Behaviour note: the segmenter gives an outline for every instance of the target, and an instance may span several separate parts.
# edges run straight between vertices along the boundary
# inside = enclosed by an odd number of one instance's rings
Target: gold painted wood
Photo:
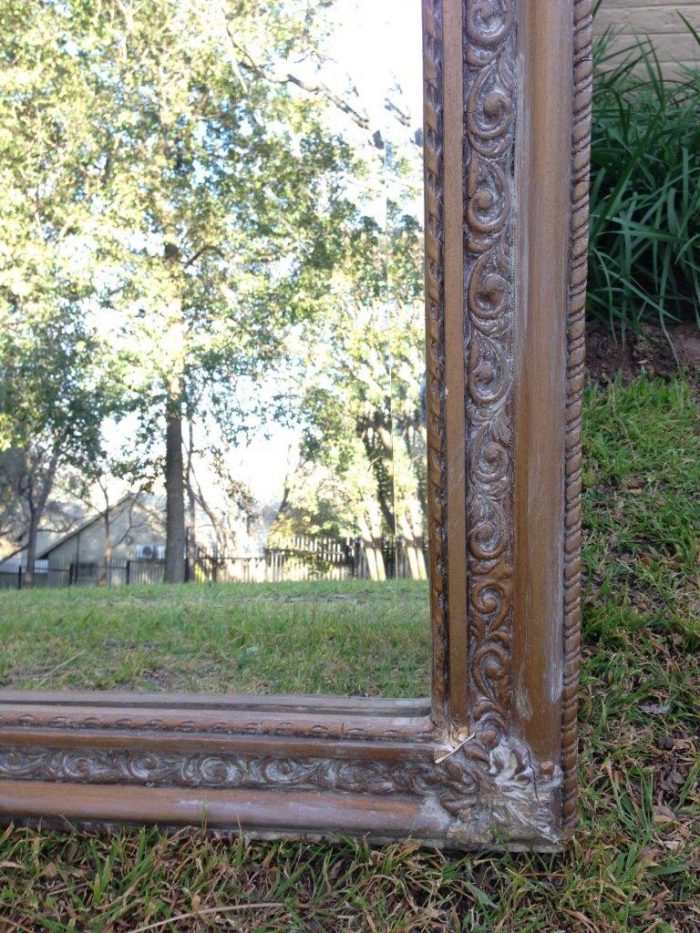
[[[194,824],[270,837],[289,834],[331,838],[350,833],[382,841],[410,836],[424,843],[458,847],[557,849],[573,831],[576,796],[576,703],[579,642],[580,452],[590,121],[592,0],[423,0],[425,85],[426,327],[429,517],[433,643],[433,699],[390,700],[325,697],[235,697],[0,691],[0,818],[25,820]]]

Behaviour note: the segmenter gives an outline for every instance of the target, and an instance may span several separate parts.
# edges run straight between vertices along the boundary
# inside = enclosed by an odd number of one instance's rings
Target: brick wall
[[[700,33],[700,0],[612,0],[604,0],[596,15],[595,30],[599,35],[611,26],[618,35],[615,45],[624,47],[632,44],[636,38],[649,36],[652,40],[659,59],[667,75],[676,76],[683,64],[700,66],[700,48],[678,14],[682,13],[695,29]]]

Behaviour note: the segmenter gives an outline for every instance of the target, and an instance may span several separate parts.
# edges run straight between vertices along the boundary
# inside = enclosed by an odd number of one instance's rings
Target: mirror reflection
[[[0,660],[0,686],[36,689],[94,689],[417,696],[429,693],[430,643],[427,576],[423,263],[421,30],[419,0],[100,0],[19,0],[2,4],[0,126],[0,626],[5,649]]]

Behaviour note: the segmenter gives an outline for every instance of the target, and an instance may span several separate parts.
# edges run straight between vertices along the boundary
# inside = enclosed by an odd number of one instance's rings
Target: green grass
[[[172,587],[157,586],[57,588],[0,592],[0,628],[4,648],[0,664],[0,685],[23,688],[179,690],[243,693],[317,693],[410,696],[429,695],[430,635],[427,584],[409,581],[393,581],[383,584],[360,581],[272,584],[203,584]]]
[[[335,845],[299,842],[252,843],[244,839],[210,838],[195,830],[170,835],[154,829],[123,829],[103,835],[7,828],[0,844],[0,929],[132,931],[142,926],[163,930],[474,931],[649,931],[689,933],[700,928],[700,760],[697,731],[700,684],[699,642],[700,448],[698,413],[689,384],[680,379],[646,381],[589,392],[586,399],[585,589],[584,648],[581,693],[580,823],[574,844],[561,855],[441,854],[406,843],[377,848],[350,841]],[[397,583],[396,588],[359,584],[356,588],[327,585],[322,598],[310,600],[306,586],[245,591],[247,605],[257,598],[283,610],[295,635],[303,636],[298,623],[306,614],[321,618],[330,596],[351,595],[339,603],[357,620],[368,619],[360,665],[347,683],[364,673],[373,627],[400,625],[407,606],[425,606],[420,588]],[[3,594],[3,627],[17,624],[17,607],[44,594]],[[223,600],[222,591],[191,587],[181,621],[185,627],[200,600]],[[412,632],[424,624],[422,607],[398,644],[396,656],[414,651]],[[106,611],[110,593],[92,591],[94,621]],[[385,665],[386,684],[409,684],[409,669],[397,674]],[[34,645],[36,665],[58,655]],[[325,645],[319,651],[333,670],[338,655]],[[75,635],[76,652],[87,645]],[[225,624],[211,620],[213,633]],[[141,590],[139,599],[158,599]],[[185,918],[154,927],[180,914]]]

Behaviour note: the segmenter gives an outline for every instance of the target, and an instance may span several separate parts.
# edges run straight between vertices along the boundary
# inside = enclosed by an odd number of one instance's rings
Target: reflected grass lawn
[[[352,581],[261,584],[199,584],[120,587],[72,587],[0,592],[0,630],[3,646],[0,670],[1,686],[36,689],[112,689],[246,693],[324,693],[350,695],[415,696],[429,695],[430,641],[427,583],[408,581]]]

